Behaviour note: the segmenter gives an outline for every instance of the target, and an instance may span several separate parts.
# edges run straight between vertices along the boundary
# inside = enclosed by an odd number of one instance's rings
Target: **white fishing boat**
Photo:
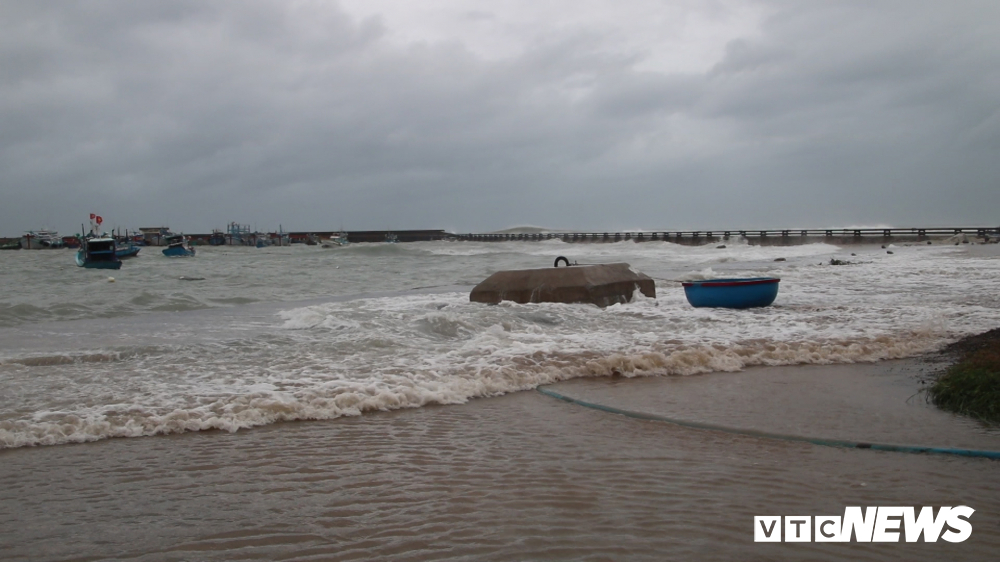
[[[158,227],[147,227],[138,229],[143,233],[144,243],[148,246],[167,246],[168,244],[167,239],[175,235],[168,227],[164,226]]]
[[[64,248],[65,244],[56,231],[44,229],[40,230],[27,232],[21,237],[20,244],[22,249],[57,249]]]
[[[340,233],[329,238],[321,238],[320,241],[321,246],[325,248],[332,248],[346,246],[349,244],[348,236],[346,232],[340,232]]]

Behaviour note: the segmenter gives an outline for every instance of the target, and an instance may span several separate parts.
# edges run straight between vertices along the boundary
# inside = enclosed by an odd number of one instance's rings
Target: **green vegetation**
[[[994,423],[1000,423],[1000,346],[989,345],[975,350],[969,350],[932,385],[928,391],[931,401],[940,408]]]

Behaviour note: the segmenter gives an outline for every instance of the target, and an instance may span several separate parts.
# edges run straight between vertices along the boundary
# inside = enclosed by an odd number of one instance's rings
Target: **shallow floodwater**
[[[997,246],[878,246],[690,247],[664,243],[569,244],[554,242],[362,244],[341,248],[201,248],[194,259],[168,259],[150,247],[115,273],[77,269],[68,250],[0,253],[0,440],[0,559],[84,560],[611,559],[913,559],[978,559],[996,550],[1000,512],[995,461],[834,449],[682,428],[594,411],[528,391],[545,384],[619,407],[758,429],[920,445],[993,447],[997,432],[924,406],[896,408],[920,389],[874,362],[913,357],[1000,324],[1000,261]],[[838,515],[849,505],[965,505],[975,507],[973,538],[963,544],[762,546],[752,543],[752,515]],[[551,304],[489,306],[468,302],[468,289],[497,269],[548,267],[559,254],[581,263],[627,262],[657,280],[657,297],[609,307]],[[783,280],[772,307],[744,311],[690,308],[676,279],[775,275]],[[760,368],[784,368],[764,377]]]
[[[236,560],[803,560],[993,560],[1000,545],[1000,495],[996,487],[996,461],[838,449],[695,430],[588,410],[531,391],[451,406],[435,406],[317,422],[283,423],[237,433],[207,432],[52,447],[14,449],[0,454],[0,505],[0,558],[7,560],[124,560],[147,561]],[[841,515],[851,505],[967,505],[975,508],[972,537],[964,543],[808,544],[753,543],[753,515]]]
[[[1000,452],[1000,427],[941,410],[930,403],[925,392],[926,384],[944,368],[940,358],[932,357],[925,360],[894,360],[877,363],[813,365],[794,367],[753,367],[738,373],[714,373],[695,377],[591,378],[574,380],[546,387],[550,391],[564,397],[622,412],[636,412],[654,419],[672,420],[727,430],[758,432],[782,438],[810,438],[831,441]]]

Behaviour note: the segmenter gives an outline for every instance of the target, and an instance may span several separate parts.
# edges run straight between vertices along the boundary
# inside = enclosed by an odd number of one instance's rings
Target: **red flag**
[[[91,213],[90,216],[90,220],[94,220],[96,216],[94,213]]]
[[[96,222],[98,225],[102,224],[103,220],[102,217],[98,216],[96,216]]]

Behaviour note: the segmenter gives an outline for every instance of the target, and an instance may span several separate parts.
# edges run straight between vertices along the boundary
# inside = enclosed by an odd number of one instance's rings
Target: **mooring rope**
[[[872,443],[811,437],[774,433],[749,429],[735,428],[721,425],[684,420],[658,415],[632,411],[589,402],[566,396],[544,387],[537,387],[538,392],[556,399],[593,409],[639,419],[664,422],[684,427],[722,432],[767,439],[801,442],[830,447],[879,450],[895,452],[950,455],[957,456],[986,458],[1000,460],[1000,451],[993,451]]]

